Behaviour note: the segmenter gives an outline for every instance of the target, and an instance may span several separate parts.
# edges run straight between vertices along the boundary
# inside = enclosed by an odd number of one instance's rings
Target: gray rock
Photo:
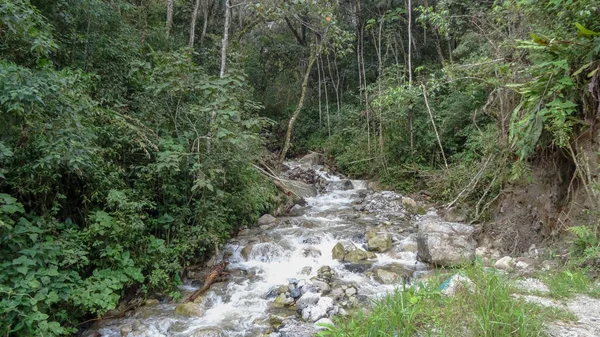
[[[469,263],[473,262],[475,258],[476,242],[473,237],[474,232],[474,228],[463,224],[447,222],[442,222],[434,218],[425,218],[417,224],[418,228],[417,238],[418,250],[418,257],[423,261],[440,266],[451,266]]]
[[[303,213],[305,209],[305,208],[297,204],[296,204],[288,211],[288,215],[293,216],[301,216]]]
[[[392,245],[392,236],[387,233],[376,233],[375,235],[368,239],[367,244],[369,251],[380,252],[384,252],[390,249]]]
[[[333,247],[332,252],[332,258],[336,260],[343,261],[346,255],[347,254],[352,251],[356,250],[357,248],[352,242],[343,240],[339,242]]]
[[[333,272],[329,266],[321,266],[317,272],[317,277],[322,280],[329,281],[330,281],[333,276]]]
[[[133,331],[132,328],[133,327],[126,326],[128,327],[123,327],[120,329],[120,333],[122,337],[126,337]]]
[[[282,182],[285,187],[292,191],[301,198],[314,197],[317,195],[317,191],[315,187],[306,183],[298,181],[290,180],[283,180]]]
[[[277,219],[273,216],[269,214],[265,214],[258,219],[258,225],[261,226],[266,225],[268,226],[273,224],[276,223]]]
[[[401,202],[403,203],[402,204],[407,211],[412,214],[417,214],[419,209],[417,204],[414,199],[413,199],[409,197],[402,197]]]
[[[509,256],[505,256],[495,262],[494,267],[498,269],[506,271],[510,271],[513,269],[514,265],[513,259]]]
[[[188,317],[198,317],[203,315],[204,314],[204,310],[197,304],[192,302],[188,302],[186,303],[180,304],[175,307],[175,314]]]
[[[348,287],[350,288],[347,288],[345,292],[346,296],[350,297],[357,294],[357,289],[353,287]]]
[[[395,284],[401,281],[401,277],[397,274],[380,268],[375,270],[374,277],[376,281],[382,284]]]
[[[312,247],[305,247],[303,250],[303,256],[305,257],[318,258],[322,255],[320,250],[315,247],[311,246]]]
[[[248,261],[250,254],[252,251],[253,246],[254,245],[251,244],[247,245],[242,249],[240,253],[244,260]]]
[[[327,317],[329,312],[334,308],[334,300],[329,297],[321,297],[318,301],[316,305],[308,307],[302,310],[302,318],[307,321],[315,322],[322,318]]]
[[[302,310],[310,306],[313,306],[317,304],[320,298],[320,295],[312,292],[307,292],[299,298],[296,302],[296,307],[300,310]]]
[[[336,300],[340,300],[341,299],[344,297],[345,291],[341,288],[334,288],[329,295]]]
[[[310,266],[306,266],[304,267],[303,267],[300,273],[303,275],[310,275],[310,274],[312,271],[312,267]]]
[[[277,308],[282,308],[286,306],[288,306],[292,304],[294,300],[290,297],[287,297],[286,294],[282,293],[277,297],[273,303],[273,306]]]
[[[316,291],[322,293],[326,293],[330,291],[330,286],[325,282],[317,280],[313,280],[312,283],[312,285]]]
[[[365,251],[361,249],[357,249],[350,252],[345,255],[344,260],[345,261],[353,263],[357,263],[360,261],[364,261],[373,257]]]
[[[299,163],[302,164],[310,166],[321,165],[323,162],[323,157],[320,153],[311,152],[298,160]]]
[[[328,325],[333,326],[334,324],[330,319],[326,318],[321,318],[316,322],[314,326],[317,331],[326,330],[329,328],[325,326],[322,325]]]

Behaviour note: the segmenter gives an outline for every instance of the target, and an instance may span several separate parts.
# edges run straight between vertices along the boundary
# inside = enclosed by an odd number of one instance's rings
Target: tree
[[[173,16],[174,0],[167,0],[167,8],[166,27],[166,34],[168,38],[171,34],[172,29],[173,25]]]

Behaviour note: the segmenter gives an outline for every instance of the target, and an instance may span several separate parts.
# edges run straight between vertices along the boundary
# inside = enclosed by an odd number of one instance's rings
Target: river
[[[292,215],[275,219],[266,224],[242,231],[236,238],[229,241],[223,249],[229,261],[228,270],[230,276],[227,281],[215,283],[196,305],[202,313],[198,316],[188,317],[175,314],[176,303],[161,303],[151,306],[142,306],[124,318],[101,321],[94,330],[104,337],[167,337],[228,337],[265,336],[280,337],[311,336],[317,329],[315,321],[326,322],[331,315],[343,315],[366,306],[370,301],[388,293],[428,271],[427,266],[417,261],[414,216],[409,214],[403,206],[401,196],[392,192],[377,192],[368,190],[366,181],[350,180],[325,172],[321,166],[308,168],[292,162],[286,165],[296,170],[304,170],[317,175],[322,187],[318,195],[305,198],[306,205],[294,207]],[[188,294],[197,289],[200,284],[190,283],[180,287],[183,293]],[[367,238],[377,237],[384,247],[368,247]],[[332,258],[336,245],[339,253],[345,261]],[[375,252],[367,254],[367,248]]]

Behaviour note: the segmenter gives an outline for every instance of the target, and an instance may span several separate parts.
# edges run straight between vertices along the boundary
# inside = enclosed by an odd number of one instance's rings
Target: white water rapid
[[[375,192],[367,190],[365,181],[349,181],[316,168],[315,173],[325,181],[326,186],[318,196],[306,198],[306,205],[295,209],[292,216],[278,218],[274,223],[244,230],[224,247],[228,255],[230,276],[227,281],[214,284],[196,305],[201,309],[201,314],[191,317],[174,314],[176,304],[168,303],[141,307],[125,318],[103,321],[85,336],[93,336],[92,331],[103,337],[165,337],[270,336],[277,337],[310,336],[315,332],[315,321],[336,314],[344,314],[367,304],[370,300],[392,291],[427,269],[425,264],[416,261],[415,228],[402,206],[402,197],[392,192]],[[391,238],[391,248],[359,261],[343,262],[332,258],[332,249],[341,240],[348,247],[350,241],[363,253],[366,248],[366,235],[368,231],[374,235],[384,234]],[[180,288],[186,295],[198,288],[189,284]]]

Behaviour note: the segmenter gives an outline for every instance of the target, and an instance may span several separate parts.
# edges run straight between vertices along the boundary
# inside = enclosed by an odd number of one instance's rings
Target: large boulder
[[[286,189],[287,188],[293,192],[298,196],[302,198],[313,197],[317,196],[317,189],[312,185],[303,182],[292,180],[285,180],[281,182],[285,185]]]
[[[299,163],[305,165],[311,166],[320,165],[323,163],[323,157],[320,153],[311,152],[298,160]]]
[[[268,226],[273,224],[276,223],[277,219],[273,216],[269,214],[265,214],[258,219],[258,225],[261,226],[266,225]]]
[[[352,263],[356,263],[369,259],[369,253],[361,249],[357,249],[352,251],[345,255],[344,260],[344,261]]]
[[[329,312],[334,309],[334,300],[329,297],[321,297],[316,304],[317,305],[307,307],[301,311],[302,313],[302,318],[307,321],[311,322],[315,322],[322,318],[329,316]]]
[[[349,241],[344,240],[339,242],[333,247],[332,252],[332,258],[340,261],[344,261],[345,256],[349,253],[358,249],[353,243]]]
[[[376,281],[382,284],[393,284],[397,283],[401,281],[401,276],[393,272],[382,269],[377,269],[374,274],[374,277]]]
[[[333,247],[332,252],[332,258],[337,260],[342,261],[353,263],[358,263],[358,262],[372,259],[376,259],[377,257],[374,253],[365,251],[355,246],[352,242],[348,241],[340,241]]]
[[[192,302],[188,302],[186,303],[180,304],[176,306],[175,310],[175,314],[188,317],[196,317],[201,316],[204,314],[204,310],[197,304]]]
[[[476,254],[476,242],[473,237],[474,232],[474,228],[465,224],[446,222],[441,221],[435,218],[426,218],[418,223],[417,246],[418,244],[418,256],[422,261],[441,266],[451,266],[470,263],[474,261]]]
[[[371,232],[367,234],[367,246],[369,251],[380,252],[384,252],[390,249],[392,245],[392,236],[387,233],[381,233]]]

